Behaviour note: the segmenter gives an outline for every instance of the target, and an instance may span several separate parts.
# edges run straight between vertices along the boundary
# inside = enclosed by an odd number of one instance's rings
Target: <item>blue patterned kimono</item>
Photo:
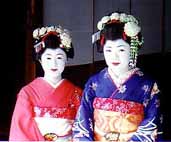
[[[73,128],[73,135],[75,141],[145,141],[152,142],[157,140],[162,132],[161,131],[161,127],[162,119],[159,108],[160,108],[159,97],[160,92],[157,86],[157,83],[147,76],[144,75],[139,69],[132,73],[126,81],[121,85],[117,87],[111,78],[106,67],[101,72],[91,77],[86,84],[83,94],[82,100]]]

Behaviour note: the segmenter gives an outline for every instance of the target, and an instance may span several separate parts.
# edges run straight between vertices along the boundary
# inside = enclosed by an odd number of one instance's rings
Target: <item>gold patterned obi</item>
[[[72,140],[71,133],[67,135],[63,136],[58,136],[57,134],[53,133],[48,133],[44,135],[45,142],[46,141],[50,141],[61,142],[68,142]]]
[[[133,134],[137,129],[138,126],[141,122],[144,116],[143,106],[142,104],[130,101],[116,99],[106,98],[95,98],[94,103],[93,101],[94,113],[94,139],[97,141],[128,141]]]

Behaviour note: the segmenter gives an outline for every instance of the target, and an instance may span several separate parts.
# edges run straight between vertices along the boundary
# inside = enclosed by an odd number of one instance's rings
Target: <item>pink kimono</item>
[[[65,141],[71,140],[72,128],[73,122],[78,108],[80,104],[80,102],[82,91],[80,88],[74,85],[69,81],[64,79],[58,87],[54,88],[50,85],[44,80],[40,77],[35,79],[29,84],[22,88],[17,96],[16,106],[15,107],[12,118],[9,139],[11,141],[42,141],[46,140],[51,141],[56,141],[60,140]]]

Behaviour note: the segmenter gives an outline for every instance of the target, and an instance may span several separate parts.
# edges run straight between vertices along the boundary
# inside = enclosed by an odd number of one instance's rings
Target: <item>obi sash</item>
[[[106,98],[95,98],[93,103],[94,111],[94,139],[97,141],[125,141],[129,140],[133,133],[134,132],[136,131],[144,116],[143,106],[142,104],[130,101],[116,99]]]
[[[70,141],[72,137],[72,127],[76,113],[77,109],[77,104],[74,102],[76,101],[79,94],[79,93],[75,86],[66,80],[64,80],[61,85],[54,90],[53,94],[48,95],[46,98],[45,104],[42,105],[44,106],[34,106],[34,118],[41,133],[46,141],[57,141],[55,142],[62,141]],[[50,107],[45,107],[45,106],[49,106]]]

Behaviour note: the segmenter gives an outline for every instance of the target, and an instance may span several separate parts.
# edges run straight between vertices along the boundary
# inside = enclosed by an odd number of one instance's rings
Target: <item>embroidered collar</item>
[[[132,69],[125,73],[118,76],[114,75],[114,74],[108,67],[108,72],[113,81],[117,87],[118,87],[125,83],[133,74],[139,70],[139,68],[136,68]]]

